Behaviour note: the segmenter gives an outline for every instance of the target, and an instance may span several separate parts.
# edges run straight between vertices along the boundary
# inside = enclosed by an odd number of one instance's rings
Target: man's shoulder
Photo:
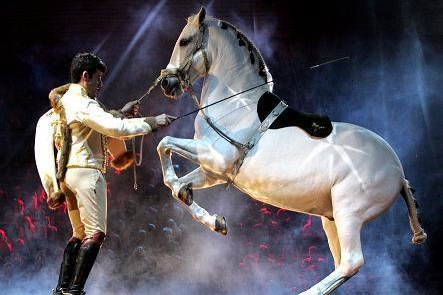
[[[67,91],[63,96],[61,100],[63,104],[75,105],[82,106],[87,106],[91,104],[97,104],[97,102],[89,97],[75,91]]]

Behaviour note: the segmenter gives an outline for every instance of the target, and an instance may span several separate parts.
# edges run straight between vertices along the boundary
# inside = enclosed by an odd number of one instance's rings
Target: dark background
[[[440,246],[443,194],[443,98],[443,1],[418,0],[412,1],[291,1],[242,1],[24,1],[3,3],[0,12],[2,39],[0,62],[0,143],[2,154],[0,164],[0,287],[8,294],[47,294],[55,286],[62,250],[71,233],[64,212],[50,212],[45,206],[34,160],[33,146],[35,125],[39,117],[49,109],[47,94],[53,88],[69,81],[69,63],[76,52],[91,51],[103,58],[109,69],[99,98],[112,109],[143,95],[168,62],[175,42],[188,16],[204,5],[208,14],[230,22],[242,30],[259,48],[275,80],[274,92],[298,109],[326,114],[334,121],[344,121],[360,125],[378,133],[390,143],[402,161],[407,177],[415,188],[423,225],[428,234],[426,245],[412,245],[405,204],[400,199],[385,215],[369,224],[362,233],[365,264],[359,273],[341,287],[337,294],[438,294],[442,287],[443,272]],[[194,221],[170,195],[161,180],[160,167],[155,148],[162,136],[192,137],[192,116],[144,138],[142,166],[137,168],[138,190],[134,191],[132,171],[108,171],[109,189],[109,234],[87,285],[87,294],[159,294],[295,294],[311,286],[332,271],[333,263],[317,217],[287,212],[256,202],[233,188],[214,188],[194,193],[198,202],[209,211],[226,217],[230,227],[226,237],[213,233]],[[187,95],[175,102],[164,99],[157,87],[142,103],[143,114],[154,115],[164,111],[180,116],[193,109],[192,101]],[[314,69],[309,67],[342,57],[349,58]],[[177,159],[177,168],[185,170],[188,163]]]

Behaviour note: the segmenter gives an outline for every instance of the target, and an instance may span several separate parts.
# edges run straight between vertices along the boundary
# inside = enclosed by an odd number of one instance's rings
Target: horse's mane
[[[268,68],[260,52],[254,43],[238,28],[230,23],[229,22],[214,18],[211,19],[217,22],[217,26],[224,30],[229,28],[233,30],[238,41],[238,46],[246,46],[247,50],[248,50],[251,64],[255,64],[256,58],[258,58],[258,63],[259,75],[265,79],[265,82],[267,82],[269,73]]]

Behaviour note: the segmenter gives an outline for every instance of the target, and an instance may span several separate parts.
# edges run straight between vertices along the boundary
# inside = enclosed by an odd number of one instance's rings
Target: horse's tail
[[[425,242],[427,238],[427,235],[422,227],[419,219],[417,210],[418,204],[416,200],[413,195],[413,190],[409,184],[408,180],[404,179],[402,188],[401,193],[405,201],[407,206],[410,226],[413,233],[412,243],[416,244],[420,244]]]

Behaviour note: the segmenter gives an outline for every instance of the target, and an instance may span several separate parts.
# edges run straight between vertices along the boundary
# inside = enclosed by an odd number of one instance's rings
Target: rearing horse
[[[164,182],[171,190],[173,196],[183,201],[194,218],[211,229],[226,234],[226,223],[223,217],[210,214],[193,201],[192,190],[205,188],[225,183],[233,185],[256,200],[287,210],[319,216],[334,260],[335,270],[303,294],[329,294],[357,272],[364,263],[361,242],[361,230],[363,225],[384,213],[402,195],[407,206],[414,243],[423,243],[427,237],[419,222],[415,201],[398,157],[386,141],[371,131],[355,125],[339,122],[332,122],[330,129],[322,134],[321,128],[329,129],[327,125],[318,125],[316,119],[305,115],[296,120],[293,117],[300,113],[290,109],[284,102],[275,102],[276,96],[272,94],[272,77],[261,55],[254,44],[233,25],[207,15],[203,6],[197,14],[189,17],[175,45],[169,64],[161,73],[161,85],[166,96],[176,99],[183,94],[184,89],[188,90],[198,103],[199,110],[194,123],[195,130],[194,139],[185,139],[166,136],[159,143],[157,149],[162,167]],[[171,158],[173,152],[197,164],[198,168],[180,178],[176,173]],[[192,90],[192,83],[203,77],[201,96],[199,101]],[[289,121],[301,121],[298,127]]]

